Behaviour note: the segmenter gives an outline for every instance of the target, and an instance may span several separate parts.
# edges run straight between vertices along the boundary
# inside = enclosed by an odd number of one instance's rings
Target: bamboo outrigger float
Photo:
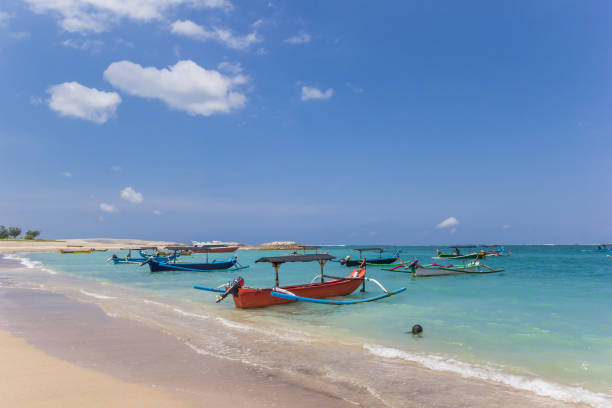
[[[447,265],[447,266],[438,264],[420,265],[418,263],[418,259],[415,258],[411,263],[397,266],[393,268],[383,269],[386,270],[396,272],[410,273],[414,277],[422,277],[441,276],[465,274],[485,274],[503,272],[504,268],[498,269],[494,269],[477,261],[471,262],[464,265]]]
[[[346,305],[373,301],[389,297],[406,290],[405,286],[393,291],[388,291],[376,280],[366,277],[366,270],[363,264],[348,275],[344,277],[329,276],[324,273],[324,266],[326,262],[336,258],[328,254],[305,254],[274,257],[262,257],[255,262],[270,262],[275,270],[275,286],[271,288],[253,288],[245,287],[243,278],[239,276],[229,283],[213,288],[196,285],[193,289],[222,293],[217,298],[218,303],[231,293],[235,306],[239,308],[256,308],[301,301],[324,304]],[[311,283],[279,287],[279,268],[283,263],[292,262],[310,262],[315,261],[320,264],[321,272],[314,277]],[[350,295],[361,286],[365,292],[365,281],[373,282],[382,289],[384,293],[380,295],[362,299],[348,300],[329,300],[325,298]],[[331,279],[326,281],[325,278]]]

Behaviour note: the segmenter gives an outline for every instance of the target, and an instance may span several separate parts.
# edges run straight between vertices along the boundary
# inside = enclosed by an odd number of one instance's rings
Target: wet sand
[[[78,404],[90,398],[104,406],[207,406],[224,403],[236,406],[263,407],[347,407],[352,405],[336,397],[287,383],[283,379],[264,370],[246,366],[242,364],[196,353],[179,340],[138,323],[109,317],[96,306],[75,301],[64,296],[42,291],[18,289],[0,289],[0,328],[45,352],[50,357],[5,334],[0,337],[0,349],[5,350],[19,342],[21,354],[28,363],[17,370],[18,360],[5,366],[6,355],[2,360],[3,379],[13,377],[11,382],[0,384],[0,406],[96,406],[88,403]],[[51,367],[63,365],[69,368],[56,371]],[[110,393],[111,383],[122,385]],[[1,404],[3,398],[8,399],[16,404]],[[125,405],[118,403],[125,392]]]

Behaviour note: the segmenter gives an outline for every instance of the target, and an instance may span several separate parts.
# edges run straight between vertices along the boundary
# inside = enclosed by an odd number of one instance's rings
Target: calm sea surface
[[[488,258],[484,263],[496,268],[505,268],[505,273],[414,278],[407,274],[384,271],[377,267],[368,267],[368,275],[378,280],[388,289],[407,287],[404,293],[377,302],[348,306],[333,306],[301,303],[254,310],[236,310],[230,297],[216,305],[214,294],[191,289],[194,284],[217,286],[241,274],[247,286],[268,287],[273,284],[273,270],[269,264],[253,263],[258,257],[284,255],[287,251],[237,251],[239,263],[252,265],[248,269],[235,272],[176,272],[150,273],[147,267],[104,263],[113,252],[73,255],[55,253],[27,254],[22,256],[56,273],[46,279],[47,286],[63,276],[80,279],[64,280],[86,295],[91,295],[114,305],[119,315],[123,302],[117,293],[129,288],[131,298],[149,295],[164,299],[165,304],[189,304],[190,312],[218,319],[228,326],[245,330],[260,328],[282,329],[296,337],[327,339],[360,346],[363,352],[390,359],[419,363],[435,370],[453,371],[464,376],[495,381],[565,401],[583,402],[600,407],[612,406],[612,258],[603,253],[584,252],[585,246],[506,246],[513,256]],[[280,270],[280,284],[285,285],[309,281],[320,270],[317,263],[284,264]],[[402,259],[418,258],[422,264],[431,263],[436,247],[403,247]],[[327,274],[339,276],[349,273],[350,269],[331,261],[326,267]],[[339,258],[352,253],[352,247],[324,247],[323,250]],[[367,295],[357,292],[347,298],[370,296],[380,291],[372,284],[367,284]],[[417,323],[424,327],[423,336],[413,337],[409,329]],[[211,342],[203,337],[200,346],[211,352]],[[87,283],[102,284],[103,292],[93,290]],[[193,255],[182,260],[194,260],[203,257]],[[227,254],[217,254],[216,259],[225,259]],[[154,320],[156,315],[152,312],[147,319]]]

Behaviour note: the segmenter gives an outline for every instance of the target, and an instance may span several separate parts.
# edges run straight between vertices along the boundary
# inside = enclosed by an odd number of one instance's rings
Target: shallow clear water
[[[237,251],[240,263],[251,265],[249,269],[233,272],[176,272],[150,273],[147,267],[103,263],[112,253],[74,254],[44,253],[27,255],[31,260],[39,261],[52,270],[129,288],[153,292],[171,300],[190,302],[227,319],[254,326],[295,328],[301,332],[338,339],[353,344],[362,344],[365,350],[378,356],[415,361],[428,367],[501,382],[547,395],[539,389],[558,385],[571,387],[570,394],[584,392],[586,397],[575,397],[574,402],[587,402],[594,406],[607,406],[612,392],[612,259],[601,253],[583,252],[581,246],[516,246],[506,248],[513,256],[489,258],[485,263],[491,266],[505,268],[505,273],[413,278],[408,274],[384,271],[377,267],[368,267],[368,274],[390,289],[406,286],[407,290],[401,294],[378,302],[349,306],[333,306],[302,303],[276,306],[257,310],[235,310],[230,298],[217,305],[213,294],[192,289],[193,284],[217,286],[241,274],[247,286],[268,287],[273,283],[273,270],[269,264],[254,264],[255,259],[264,256],[286,254],[280,251]],[[280,284],[285,285],[309,281],[320,270],[317,263],[284,264],[280,270]],[[436,249],[432,247],[404,247],[402,259],[420,258],[420,263],[430,263]],[[341,276],[351,270],[331,261],[326,267],[327,274]],[[350,247],[331,247],[323,249],[340,258],[352,252]],[[422,337],[414,337],[408,332],[416,322],[425,328]],[[556,390],[556,398],[570,401],[574,399]],[[367,284],[368,295],[380,292],[373,284]],[[588,398],[591,393],[605,394],[602,399]],[[224,259],[227,254],[218,254],[217,259]],[[365,296],[357,292],[349,298]],[[526,378],[532,381],[529,386],[524,384]],[[183,260],[197,259],[194,255]]]

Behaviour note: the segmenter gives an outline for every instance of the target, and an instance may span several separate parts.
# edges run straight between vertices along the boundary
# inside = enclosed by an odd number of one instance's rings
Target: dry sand
[[[181,243],[162,241],[150,241],[134,239],[91,238],[86,238],[82,239],[69,239],[53,241],[34,241],[15,240],[17,241],[4,240],[0,241],[0,253],[21,252],[53,252],[62,249],[70,249],[74,250],[95,248],[93,249],[118,249],[128,247],[138,247],[155,246],[161,249],[169,245],[181,245]]]
[[[101,407],[159,407],[178,408],[193,406],[168,393],[148,386],[123,382],[106,375],[68,363],[50,356],[29,345],[23,340],[4,332],[0,331],[0,383],[0,407],[60,407],[64,408]]]

